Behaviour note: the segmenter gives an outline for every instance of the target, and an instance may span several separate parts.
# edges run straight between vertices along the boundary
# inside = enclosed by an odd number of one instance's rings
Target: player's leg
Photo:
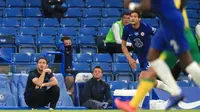
[[[176,53],[180,56],[178,56],[180,60],[182,68],[184,68],[185,69],[187,73],[191,74],[193,78],[196,83],[196,84],[200,86],[200,81],[199,83],[200,77],[199,72],[200,74],[200,68],[197,62],[193,61],[192,57],[189,52],[189,47],[188,43],[194,43],[194,44],[196,43],[194,38],[190,38],[190,39],[185,38],[184,31],[183,29],[182,31],[182,27],[184,27],[181,21],[182,17],[183,16],[178,15],[178,12],[176,18],[177,19],[180,21],[173,22],[172,21],[170,25],[172,25],[171,30],[175,35],[175,39],[174,37],[176,43],[179,48],[178,53]],[[192,44],[190,47],[191,48],[195,50],[196,49],[197,54],[198,54],[198,50],[197,46],[196,46]],[[193,58],[194,58],[198,59],[198,55],[193,54]],[[190,35],[189,30],[188,31],[186,34]]]

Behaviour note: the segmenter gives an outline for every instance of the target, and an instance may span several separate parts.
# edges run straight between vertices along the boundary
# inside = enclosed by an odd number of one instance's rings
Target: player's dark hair
[[[139,18],[141,18],[142,14],[140,12],[136,11],[131,11],[130,14],[135,13],[137,13]]]
[[[61,38],[61,41],[64,42],[64,40],[71,40],[71,38],[67,36],[65,36]]]
[[[44,59],[48,65],[48,61],[47,58],[43,57],[39,57],[36,62],[37,62],[38,65],[38,62],[42,59]]]
[[[102,69],[101,70],[103,73],[103,69],[99,66],[95,66],[93,69],[93,73],[96,68],[98,69]]]
[[[124,17],[126,15],[130,15],[130,12],[124,12],[121,17]]]

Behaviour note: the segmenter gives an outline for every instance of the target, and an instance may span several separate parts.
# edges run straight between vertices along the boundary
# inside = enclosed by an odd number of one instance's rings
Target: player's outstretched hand
[[[135,70],[136,68],[136,60],[132,59],[128,61],[130,62],[129,63],[131,67],[131,68]]]

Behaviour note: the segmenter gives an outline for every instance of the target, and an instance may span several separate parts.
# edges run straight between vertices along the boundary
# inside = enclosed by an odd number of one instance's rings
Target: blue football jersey
[[[153,27],[149,25],[142,22],[140,22],[140,27],[138,29],[134,29],[131,24],[126,25],[123,30],[123,34],[122,39],[126,41],[129,39],[133,46],[134,50],[135,51],[137,56],[139,60],[139,61],[146,60],[148,51],[151,43],[151,36],[156,32],[156,28]]]

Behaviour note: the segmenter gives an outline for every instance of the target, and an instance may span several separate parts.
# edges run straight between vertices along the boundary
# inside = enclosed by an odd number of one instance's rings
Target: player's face
[[[101,79],[102,77],[102,70],[99,68],[95,68],[93,72],[93,77],[97,79]]]
[[[130,18],[130,23],[134,25],[137,25],[140,21],[140,19],[137,13],[131,13]]]
[[[130,16],[128,15],[124,15],[122,18],[122,23],[124,26],[129,24],[130,20]]]
[[[37,68],[39,71],[43,71],[44,69],[48,68],[48,67],[47,63],[45,59],[40,59],[37,64]]]
[[[71,40],[64,40],[63,42],[65,46],[71,46]]]

